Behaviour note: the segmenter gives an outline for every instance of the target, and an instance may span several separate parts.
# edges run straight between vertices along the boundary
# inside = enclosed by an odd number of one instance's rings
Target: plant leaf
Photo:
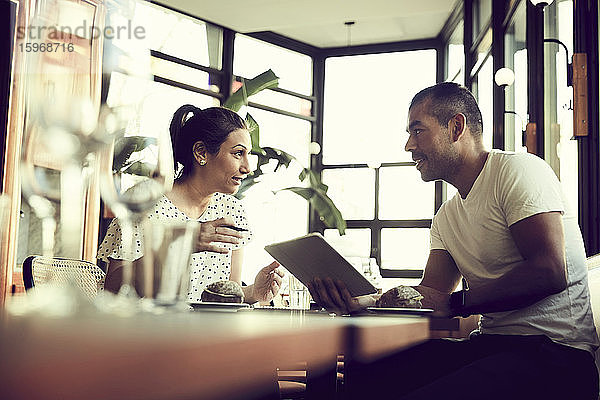
[[[255,119],[248,113],[246,116],[246,124],[247,124],[251,139],[252,148],[251,150],[253,154],[258,154],[256,153],[264,154],[264,152],[260,146],[260,131],[259,126]]]
[[[242,181],[240,186],[238,190],[235,195],[236,198],[241,199],[244,197],[244,192],[246,191],[255,184],[258,183],[259,177],[264,174],[260,171],[262,170],[258,169],[249,175]]]
[[[308,176],[309,178],[309,186],[320,190],[326,193],[328,189],[328,186],[322,183],[322,182],[318,175],[313,171],[307,168],[303,168],[303,169],[299,175],[299,179],[300,181],[304,181]]]
[[[277,160],[277,164],[275,168],[276,172],[282,165],[287,168],[291,162],[291,161],[295,160],[295,157],[288,153],[282,150],[270,147],[263,147],[262,150],[264,151],[265,155],[268,159],[273,159]]]
[[[271,69],[270,69],[251,79],[245,79],[242,83],[242,87],[230,95],[228,99],[223,103],[223,107],[230,109],[237,112],[243,106],[248,104],[248,97],[249,97],[265,89],[278,86],[278,78]]]
[[[138,161],[129,165],[126,169],[121,172],[123,173],[130,174],[134,175],[150,177],[155,170],[154,166],[152,164],[143,162],[142,161]]]
[[[263,90],[268,88],[277,87],[279,79],[271,69],[268,70],[249,80],[246,80],[246,86],[247,96],[250,97],[255,94]]]
[[[319,190],[311,187],[290,187],[280,190],[287,190],[297,194],[308,200],[318,214],[325,225],[330,228],[336,228],[341,235],[345,235],[346,223],[339,210],[325,192]]]
[[[117,140],[114,145],[113,168],[113,172],[121,172],[129,166],[128,161],[132,154],[135,152],[141,151],[150,145],[156,144],[156,139],[151,137],[139,136],[129,136],[127,137],[122,137]]]

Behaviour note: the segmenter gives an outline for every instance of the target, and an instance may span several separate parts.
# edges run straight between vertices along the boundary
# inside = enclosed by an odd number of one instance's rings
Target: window
[[[475,38],[482,32],[486,25],[490,22],[492,11],[492,0],[473,0],[473,37]]]
[[[108,100],[111,104],[137,104],[136,110],[139,124],[136,129],[148,131],[163,130],[168,130],[171,118],[176,110],[184,104],[192,104],[201,108],[213,107],[219,105],[218,99],[187,90],[157,82],[140,80],[122,75],[117,73],[113,73]]]
[[[425,266],[429,252],[429,240],[430,232],[429,228],[384,228],[381,233],[382,241],[382,256],[381,267],[387,269],[393,269],[400,265],[405,269],[411,269],[420,270]],[[397,251],[398,247],[402,247],[402,251]],[[410,246],[411,251],[407,251],[409,247]]]
[[[546,103],[544,109],[544,135],[545,159],[559,177],[570,206],[577,216],[578,194],[578,148],[576,140],[571,140],[573,133],[573,89],[567,85],[566,56],[564,48],[556,43],[545,43],[544,50],[546,55],[544,71]],[[554,3],[545,10],[545,37],[558,39],[566,45],[570,58],[573,53],[573,0],[562,0]]]
[[[305,95],[312,95],[312,60],[310,56],[292,51],[284,48],[239,34],[236,34],[235,39],[233,71],[235,75],[247,78],[251,78],[271,68],[279,78],[279,88],[285,89]]]
[[[310,56],[236,33],[234,45],[233,73],[239,78],[251,78],[269,69],[279,77],[278,89],[263,91],[249,98],[250,103],[247,110],[260,126],[260,146],[277,148],[289,153],[296,158],[297,162],[293,162],[287,170],[283,168],[272,174],[274,165],[270,164],[262,167],[265,173],[259,183],[251,187],[244,195],[243,201],[254,233],[254,239],[245,248],[245,262],[242,279],[248,283],[252,283],[258,270],[268,264],[272,259],[264,250],[265,245],[303,235],[308,232],[308,202],[303,198],[289,191],[278,191],[287,187],[305,185],[297,179],[302,168],[310,166],[309,144],[311,140],[313,103],[312,94],[312,60]]]
[[[404,152],[406,121],[409,102],[418,91],[435,83],[436,55],[435,50],[413,51],[327,58],[325,69],[325,83],[323,141],[323,164],[368,163],[411,161],[410,153]],[[374,143],[386,144],[382,146],[375,146]]]
[[[505,130],[505,146],[506,150],[521,152],[525,152],[528,150],[523,145],[523,140],[522,133],[526,126],[527,120],[527,101],[528,97],[527,86],[527,54],[525,28],[526,28],[526,5],[523,1],[515,12],[513,20],[507,29],[505,36],[505,66],[513,70],[515,76],[515,80],[513,84],[505,88],[505,111],[510,111],[504,114]]]
[[[464,84],[464,66],[465,62],[464,53],[463,35],[464,27],[464,22],[461,20],[450,37],[447,47],[448,66],[445,80],[462,84]]]
[[[322,176],[323,183],[329,186],[328,194],[337,206],[345,219],[361,219],[368,220],[374,218],[375,198],[375,171],[370,168],[340,168],[338,169],[327,169],[323,171]],[[339,182],[352,182],[353,184],[346,184],[340,185]]]
[[[449,81],[464,85],[465,83],[465,67],[464,44],[463,35],[464,37],[464,20],[460,20],[449,39],[447,46],[447,73],[446,71],[445,81]],[[442,197],[443,201],[452,198],[457,191],[455,187],[442,180]]]
[[[414,167],[398,166],[393,167],[384,167],[380,168],[379,211],[379,219],[407,220],[412,219],[427,219],[432,217],[434,213],[434,192],[435,190],[433,182],[423,182],[418,171]]]
[[[406,121],[410,101],[418,91],[436,83],[436,50],[417,50],[411,51],[332,57],[326,59],[323,128],[323,182],[328,185],[331,198],[336,202],[348,224],[348,237],[338,237],[326,229],[326,238],[344,255],[358,264],[371,257],[376,259],[384,277],[420,277],[429,249],[428,229],[435,210],[436,184],[423,182],[414,167],[410,153],[403,151],[407,140]]]
[[[493,87],[494,83],[493,78],[493,65],[492,56],[490,55],[483,63],[476,77],[476,83],[474,93],[481,111],[483,123],[483,144],[486,149],[492,149],[493,135],[493,114],[492,110],[493,104]]]
[[[221,68],[222,53],[223,49],[222,29],[202,21],[176,12],[151,3],[138,1],[135,8],[135,14],[132,22],[134,26],[141,26],[146,27],[146,34],[149,48],[193,63],[217,69]]]

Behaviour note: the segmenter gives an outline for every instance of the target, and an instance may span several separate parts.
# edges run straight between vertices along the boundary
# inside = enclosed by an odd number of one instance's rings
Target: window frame
[[[350,219],[346,221],[348,228],[365,228],[371,230],[371,238],[370,257],[375,259],[380,269],[381,277],[386,278],[422,278],[424,269],[390,269],[382,268],[381,247],[381,230],[385,228],[430,228],[432,219],[417,219],[383,220],[379,219],[379,184],[380,168],[387,167],[414,167],[415,162],[392,162],[390,163],[382,163],[380,167],[374,169],[375,174],[374,197],[375,201],[374,208],[374,218],[369,220]],[[324,74],[325,62],[328,58],[335,57],[364,55],[423,50],[436,50],[436,82],[442,81],[445,74],[446,54],[444,41],[440,38],[435,39],[397,42],[382,44],[341,47],[325,49],[322,55],[322,68]],[[335,169],[368,168],[367,164],[363,163],[351,164],[323,164],[321,152],[314,166],[314,170],[320,175],[326,169]],[[445,188],[441,181],[436,181],[434,192],[434,214],[438,210],[445,198]],[[316,215],[312,212],[309,227],[310,231],[324,232],[325,227]],[[322,143],[322,130],[323,122],[321,117],[319,121],[321,129],[320,145]],[[324,99],[324,94],[321,90],[319,99],[322,106]]]

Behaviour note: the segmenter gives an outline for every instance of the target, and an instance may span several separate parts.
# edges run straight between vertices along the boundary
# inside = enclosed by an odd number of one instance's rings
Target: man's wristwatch
[[[451,316],[456,316],[467,317],[471,314],[465,310],[466,300],[466,290],[462,290],[454,292],[450,295],[449,307],[450,305]]]

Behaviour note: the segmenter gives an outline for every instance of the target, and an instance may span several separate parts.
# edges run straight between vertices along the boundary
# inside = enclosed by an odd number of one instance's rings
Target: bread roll
[[[393,308],[421,308],[422,306],[421,300],[423,297],[419,292],[411,287],[401,285],[387,291],[377,300],[376,305],[378,307]]]
[[[241,286],[237,283],[233,281],[218,281],[210,284],[205,288],[201,295],[201,301],[210,302],[233,303],[242,303],[244,299],[244,295]]]

